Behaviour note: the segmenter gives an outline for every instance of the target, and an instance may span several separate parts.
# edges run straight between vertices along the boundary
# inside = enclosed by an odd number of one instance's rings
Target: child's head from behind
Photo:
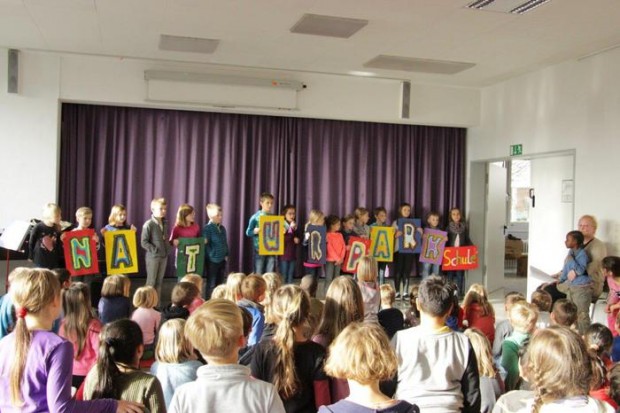
[[[160,198],[156,198],[152,200],[150,206],[153,217],[157,218],[161,218],[165,217],[167,210],[167,203],[164,197]]]
[[[181,204],[178,209],[176,217],[175,225],[185,227],[190,226],[194,223],[195,219],[195,211],[192,205],[186,204]]]
[[[380,286],[381,308],[390,308],[393,306],[395,299],[395,291],[391,284],[384,284]]]
[[[137,308],[141,308],[150,309],[155,307],[158,303],[158,297],[157,292],[155,288],[151,286],[145,286],[137,289],[134,294],[133,299],[133,306]]]
[[[613,336],[611,330],[607,327],[599,323],[594,323],[589,326],[584,335],[584,339],[587,349],[595,353],[600,357],[610,352],[613,344]]]
[[[611,369],[609,373],[610,386],[610,390],[609,392],[611,397],[616,403],[620,404],[620,364],[616,363]]]
[[[529,345],[527,358],[528,362],[527,368],[529,380],[535,392],[534,412],[538,412],[542,404],[571,397],[582,396],[587,396],[589,392],[592,373],[592,364],[584,343],[577,333],[568,328],[559,326],[553,326],[540,330],[534,335]]]
[[[273,295],[278,288],[282,285],[281,277],[277,273],[273,272],[268,272],[261,275],[266,285],[266,289],[265,291],[264,298],[260,303],[264,305],[265,311],[265,320],[268,324],[272,322],[272,315],[271,306],[273,299]]]
[[[111,225],[120,226],[125,224],[127,218],[127,214],[125,206],[121,204],[116,204],[112,206],[110,214],[107,222]]]
[[[309,296],[310,297],[316,297],[317,287],[318,289],[318,283],[315,276],[311,275],[312,274],[308,274],[303,277],[302,278],[300,284],[301,289],[306,292]]]
[[[226,299],[226,298],[228,294],[228,290],[226,284],[220,284],[214,288],[211,294],[211,298],[215,299],[217,298]]]
[[[348,325],[336,338],[329,348],[329,356],[326,362],[325,369],[330,376],[335,378],[352,380],[365,385],[393,378],[397,368],[397,359],[389,344],[389,340],[385,332],[378,324],[355,322]]]
[[[552,304],[552,298],[550,294],[546,291],[542,290],[537,290],[532,293],[531,298],[531,303],[536,306],[539,312],[550,312]]]
[[[336,232],[340,230],[341,226],[341,221],[339,217],[335,215],[329,215],[326,219],[325,221],[328,233],[329,232]]]
[[[359,207],[354,210],[355,221],[361,224],[366,224],[369,220],[369,210],[363,207]]]
[[[376,282],[378,274],[378,266],[377,262],[374,258],[369,256],[366,256],[359,259],[357,269],[357,277],[360,282]]]
[[[63,268],[56,268],[52,270],[52,271],[57,278],[61,285],[61,288],[65,289],[69,287],[71,284],[71,278],[70,273],[67,269]]]
[[[128,284],[130,287],[130,282],[129,278],[123,275],[108,275],[104,280],[101,292],[101,297],[114,297],[129,296],[129,291]]]
[[[374,209],[373,214],[375,218],[377,224],[384,224],[387,218],[387,212],[385,208],[381,206]]]
[[[476,355],[480,376],[495,377],[496,373],[496,370],[493,363],[493,358],[491,349],[491,345],[487,337],[479,330],[475,328],[468,328],[464,333],[469,339]]]
[[[608,256],[602,259],[602,267],[604,271],[606,276],[612,276],[616,282],[620,282],[620,257],[614,256]]]
[[[266,291],[267,286],[265,280],[261,277],[263,276],[251,274],[243,279],[241,286],[241,294],[244,299],[251,301],[255,303],[260,303],[264,299]]]
[[[161,327],[158,333],[158,339],[155,351],[155,359],[160,362],[167,363],[181,363],[192,358],[193,354],[193,347],[190,342],[185,336],[184,331],[186,321],[182,319],[172,319],[164,323]]]
[[[584,241],[584,237],[582,233],[579,231],[571,231],[567,233],[565,243],[566,248],[572,249],[583,248]]]
[[[70,287],[63,291],[63,296],[62,305],[65,318],[65,322],[72,329],[79,324],[88,324],[88,321],[93,318],[93,314],[91,308],[90,293],[88,285],[82,282],[74,282]]]
[[[246,276],[246,274],[238,272],[239,273],[232,273],[228,275],[226,283],[227,293],[226,298],[234,302],[236,302],[243,297],[242,296],[241,288],[243,280]]]
[[[333,280],[329,286],[326,295],[324,307],[318,331],[330,340],[334,338],[349,324],[356,321],[363,321],[364,317],[364,306],[362,294],[360,289],[356,282],[350,277],[344,276],[340,276]]]
[[[553,323],[562,326],[569,327],[569,328],[574,326],[577,320],[578,310],[577,306],[572,302],[567,299],[558,299],[553,305],[551,314],[550,318]]]
[[[218,204],[212,203],[210,203],[206,205],[206,211],[209,219],[215,223],[218,224],[222,223],[221,222],[223,217],[222,213],[222,209]]]
[[[197,287],[192,283],[188,282],[178,282],[173,288],[171,295],[171,302],[174,306],[179,307],[188,307],[194,300],[199,294]]]
[[[524,301],[521,301],[514,304],[507,315],[514,330],[523,333],[532,333],[535,328],[538,317],[538,311],[535,306]]]
[[[93,212],[91,208],[83,206],[77,209],[76,214],[76,220],[80,228],[89,228],[92,222]]]
[[[323,212],[317,209],[312,209],[309,214],[308,217],[308,225],[315,225],[319,226],[324,225],[325,221],[325,218]]]
[[[505,295],[504,306],[506,313],[508,313],[513,304],[519,301],[525,301],[525,297],[522,293],[514,291],[511,291]]]
[[[242,314],[240,308],[231,301],[224,299],[211,299],[195,311],[189,318],[185,326],[185,334],[191,343],[203,356],[208,361],[222,362],[236,357],[238,349],[244,343]]]
[[[260,201],[260,206],[262,211],[268,213],[272,211],[274,202],[274,196],[270,193],[264,192],[262,193],[261,193],[259,201]]]
[[[189,282],[193,284],[197,287],[198,291],[200,292],[202,291],[203,283],[203,279],[200,275],[193,273],[189,273],[191,274],[187,274],[180,280],[183,282]]]
[[[443,317],[448,315],[453,305],[454,301],[455,292],[442,277],[436,276],[429,276],[420,283],[418,294],[418,309],[423,313],[433,317]]]
[[[61,208],[57,204],[53,203],[49,203],[44,206],[42,216],[42,220],[48,225],[59,224],[61,219]]]

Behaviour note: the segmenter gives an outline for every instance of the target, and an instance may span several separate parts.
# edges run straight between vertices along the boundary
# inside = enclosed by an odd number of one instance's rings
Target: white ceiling
[[[345,74],[370,71],[362,65],[378,55],[387,55],[475,63],[475,67],[453,75],[431,74],[372,69],[377,76],[412,80],[418,82],[466,86],[484,86],[551,64],[588,55],[620,44],[620,0],[553,0],[522,16],[464,8],[472,0],[0,0],[0,46],[28,50],[39,50],[154,59],[247,67]],[[304,13],[364,19],[370,23],[349,39],[293,34],[288,31]],[[158,50],[160,34],[220,39],[219,48],[209,55]]]

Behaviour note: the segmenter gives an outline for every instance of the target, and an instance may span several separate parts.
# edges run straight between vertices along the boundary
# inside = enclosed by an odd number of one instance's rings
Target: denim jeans
[[[421,275],[423,280],[432,274],[437,275],[441,275],[440,271],[440,267],[438,264],[434,264],[428,263],[424,262],[426,263],[422,263],[422,271]]]
[[[254,273],[261,275],[267,272],[275,272],[275,256],[269,256],[259,255],[255,249],[254,254]]]
[[[296,261],[283,261],[283,260],[279,262],[280,270],[281,275],[284,283],[289,284],[293,283],[296,265]]]

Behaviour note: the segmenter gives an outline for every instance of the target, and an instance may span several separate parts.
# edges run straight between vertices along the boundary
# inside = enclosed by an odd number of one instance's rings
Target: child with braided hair
[[[307,326],[310,304],[308,297],[299,286],[289,284],[278,289],[274,295],[272,305],[273,316],[276,320],[277,329],[273,339],[260,342],[257,346],[251,365],[252,376],[258,379],[273,383],[282,398],[286,412],[314,413],[322,405],[330,405],[329,383],[323,368],[325,356],[325,350],[321,345],[306,339]]]

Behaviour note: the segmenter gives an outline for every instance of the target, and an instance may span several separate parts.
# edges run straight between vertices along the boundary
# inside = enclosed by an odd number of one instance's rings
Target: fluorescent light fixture
[[[376,73],[372,72],[360,71],[349,71],[348,74],[353,76],[366,77],[372,77],[376,76]]]
[[[179,72],[171,71],[145,70],[145,80],[162,80],[179,82],[200,83],[207,83],[225,85],[262,87],[269,88],[291,89],[297,91],[307,88],[303,83],[295,80],[236,76],[204,73]]]
[[[546,3],[551,0],[531,0],[511,10],[510,13],[517,14],[522,14],[530,11]]]
[[[468,8],[477,9],[481,9],[496,1],[497,0],[477,0],[472,3],[467,5],[466,7]]]

